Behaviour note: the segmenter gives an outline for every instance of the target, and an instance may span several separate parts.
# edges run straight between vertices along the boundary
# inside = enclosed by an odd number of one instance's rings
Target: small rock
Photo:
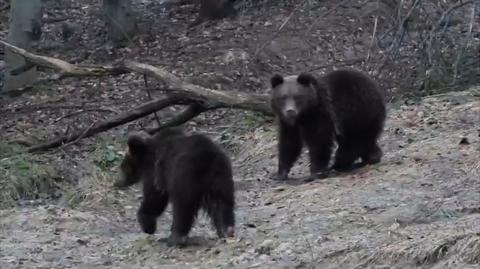
[[[75,241],[81,245],[87,245],[89,241],[90,240],[78,239]]]
[[[264,241],[263,241],[259,247],[255,249],[255,252],[259,254],[270,254],[271,251],[274,243],[273,240],[268,239]]]

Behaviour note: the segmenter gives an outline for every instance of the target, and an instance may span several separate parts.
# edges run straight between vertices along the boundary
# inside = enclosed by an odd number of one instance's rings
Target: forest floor
[[[158,229],[156,235],[145,235],[138,227],[135,214],[141,198],[140,185],[121,192],[111,187],[117,175],[118,163],[125,149],[125,136],[129,131],[156,126],[156,118],[151,116],[47,153],[7,155],[7,151],[15,152],[16,147],[4,141],[37,143],[128,110],[148,100],[142,76],[124,75],[119,77],[95,79],[68,79],[34,89],[14,99],[0,99],[0,268],[348,268],[480,268],[480,87],[473,87],[467,90],[389,103],[388,120],[380,143],[385,154],[381,163],[355,171],[307,183],[297,180],[279,183],[269,179],[276,166],[276,149],[275,126],[271,120],[249,112],[221,110],[203,114],[186,125],[189,130],[207,133],[227,150],[233,161],[236,187],[236,238],[225,241],[218,240],[206,216],[200,215],[190,235],[192,245],[184,249],[168,248],[163,239],[168,236],[171,222],[170,208],[158,221]],[[326,61],[311,44],[321,39],[314,35],[297,39],[290,36],[309,25],[336,1],[327,1],[322,9],[300,10],[275,41],[256,54],[259,47],[283,22],[292,7],[279,5],[272,7],[272,16],[267,19],[252,11],[243,13],[234,21],[209,22],[186,32],[187,21],[193,21],[193,7],[186,5],[167,15],[156,1],[136,1],[142,13],[139,38],[125,48],[117,49],[106,43],[97,0],[51,2],[47,12],[52,18],[69,10],[71,20],[81,26],[82,34],[64,44],[60,39],[59,24],[45,25],[43,41],[55,49],[44,48],[40,53],[77,63],[102,63],[124,58],[130,58],[160,66],[193,83],[224,90],[239,90],[263,93],[272,72],[291,73],[324,65]],[[304,175],[308,170],[308,162],[304,155],[293,170],[294,177]],[[157,113],[161,119],[172,115],[176,109]],[[156,86],[155,81],[149,81],[148,89]],[[5,37],[5,30],[0,30],[0,37]],[[339,11],[338,18],[346,15]]]

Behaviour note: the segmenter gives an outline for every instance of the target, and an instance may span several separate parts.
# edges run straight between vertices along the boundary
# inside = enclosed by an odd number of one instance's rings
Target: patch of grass
[[[124,153],[118,150],[119,146],[124,141],[118,141],[119,145],[104,141],[98,144],[93,154],[93,172],[78,179],[78,184],[66,190],[63,194],[62,200],[69,206],[73,208],[87,206],[87,207],[106,206],[116,203],[118,199],[118,195],[112,188],[114,178],[117,174],[118,167],[123,157]]]
[[[111,193],[112,184],[113,180],[111,175],[109,173],[102,171],[98,171],[95,175],[86,177],[80,180],[77,186],[65,192],[63,197],[68,205],[72,207],[77,207],[80,205],[84,205],[91,206],[101,204],[108,204],[115,199],[114,198]]]
[[[254,128],[260,124],[260,123],[265,120],[259,118],[257,115],[251,114],[246,114],[244,117],[242,122],[245,127],[248,128]]]
[[[32,85],[32,91],[37,92],[45,93],[47,91],[51,88],[50,86],[43,84],[39,84],[37,85]]]
[[[24,150],[25,152],[25,147],[15,143],[12,143],[0,142],[0,159],[6,158],[10,156],[22,153]]]
[[[54,167],[40,162],[34,158],[31,154],[25,152],[25,148],[22,145],[0,142],[0,203],[4,206],[8,206],[12,205],[14,201],[21,199],[35,199],[48,197],[54,193],[58,188],[57,181],[61,178]]]
[[[439,219],[451,219],[460,217],[461,214],[458,212],[454,210],[446,209],[438,209],[433,215],[432,213],[432,217]]]
[[[97,147],[94,153],[94,161],[97,166],[104,171],[107,171],[111,169],[116,166],[118,166],[123,156],[123,152],[117,150],[113,145],[109,145],[105,143],[100,143]]]

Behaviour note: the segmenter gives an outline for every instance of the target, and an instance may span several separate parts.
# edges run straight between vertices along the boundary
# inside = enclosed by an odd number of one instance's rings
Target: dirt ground
[[[388,118],[381,144],[385,154],[381,164],[307,183],[296,180],[280,183],[269,180],[276,166],[276,149],[275,128],[271,120],[249,112],[221,110],[207,113],[187,124],[188,130],[205,132],[226,148],[233,161],[236,186],[236,238],[225,241],[217,240],[207,218],[201,214],[190,234],[192,245],[184,249],[168,248],[163,239],[168,236],[171,222],[170,208],[159,220],[157,233],[152,236],[141,233],[134,215],[141,199],[140,185],[121,192],[110,187],[116,176],[117,166],[98,163],[105,152],[122,155],[125,136],[131,130],[156,126],[156,119],[152,116],[57,150],[32,156],[34,162],[56,167],[54,191],[44,195],[17,200],[13,206],[4,204],[0,207],[0,268],[480,268],[480,88],[474,87],[467,90],[389,103]],[[169,13],[153,1],[136,1],[137,9],[141,11],[140,38],[125,48],[115,49],[105,39],[97,1],[79,1],[49,2],[48,16],[62,15],[68,7],[72,20],[82,26],[82,35],[66,43],[60,41],[58,24],[45,26],[43,40],[56,49],[45,48],[39,52],[75,63],[101,63],[123,58],[131,58],[164,67],[171,72],[194,83],[213,88],[263,93],[272,72],[292,73],[328,64],[324,51],[337,45],[318,41],[332,33],[313,28],[311,37],[291,38],[336,2],[329,1],[320,9],[302,10],[274,41],[256,55],[258,48],[283,22],[294,7],[280,4],[273,7],[272,16],[265,19],[258,7],[242,13],[236,21],[210,22],[187,32],[186,23],[194,20],[192,6],[180,7]],[[142,76],[125,75],[120,77],[95,79],[67,79],[32,91],[14,99],[0,100],[0,136],[6,140],[37,142],[81,128],[129,109],[148,100]],[[304,155],[292,172],[294,176],[304,175],[309,167]],[[157,114],[161,119],[176,112],[172,109]],[[7,186],[9,177],[0,174],[0,185]],[[156,87],[152,79],[148,87]],[[339,19],[346,14],[338,11]],[[0,30],[1,38],[7,30]]]
[[[57,204],[17,207],[0,211],[1,268],[170,268],[210,268],[214,267],[261,268],[477,268],[480,261],[480,152],[479,144],[480,90],[473,90],[425,98],[417,104],[410,106],[404,105],[391,109],[382,145],[385,151],[383,163],[352,173],[304,184],[272,182],[267,176],[274,168],[275,143],[273,126],[269,124],[244,132],[243,151],[234,156],[237,190],[237,235],[235,240],[219,243],[205,216],[200,217],[191,234],[195,245],[184,249],[168,248],[161,239],[168,236],[171,219],[170,210],[158,221],[158,233],[152,237],[141,233],[135,219],[135,211],[139,203],[140,192],[137,188],[124,192],[112,190],[97,193],[104,200],[72,208]],[[308,168],[301,163],[296,169],[300,173]]]

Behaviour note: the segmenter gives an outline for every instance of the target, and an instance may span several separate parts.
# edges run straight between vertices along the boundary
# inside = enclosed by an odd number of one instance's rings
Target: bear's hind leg
[[[233,204],[229,203],[228,204],[220,201],[216,201],[214,202],[210,202],[208,206],[208,213],[211,218],[216,231],[219,238],[230,237],[234,237],[234,211]]]
[[[196,216],[199,208],[200,202],[194,195],[190,197],[182,197],[186,199],[176,199],[172,201],[173,207],[173,221],[171,229],[171,234],[167,241],[168,246],[177,246],[181,247],[186,246],[187,242],[188,234],[192,226]]]
[[[144,193],[144,197],[140,207],[137,212],[137,219],[143,232],[149,234],[153,234],[156,229],[156,222],[157,218],[162,214],[168,204],[169,198],[167,192],[152,191],[151,189],[148,193]]]

